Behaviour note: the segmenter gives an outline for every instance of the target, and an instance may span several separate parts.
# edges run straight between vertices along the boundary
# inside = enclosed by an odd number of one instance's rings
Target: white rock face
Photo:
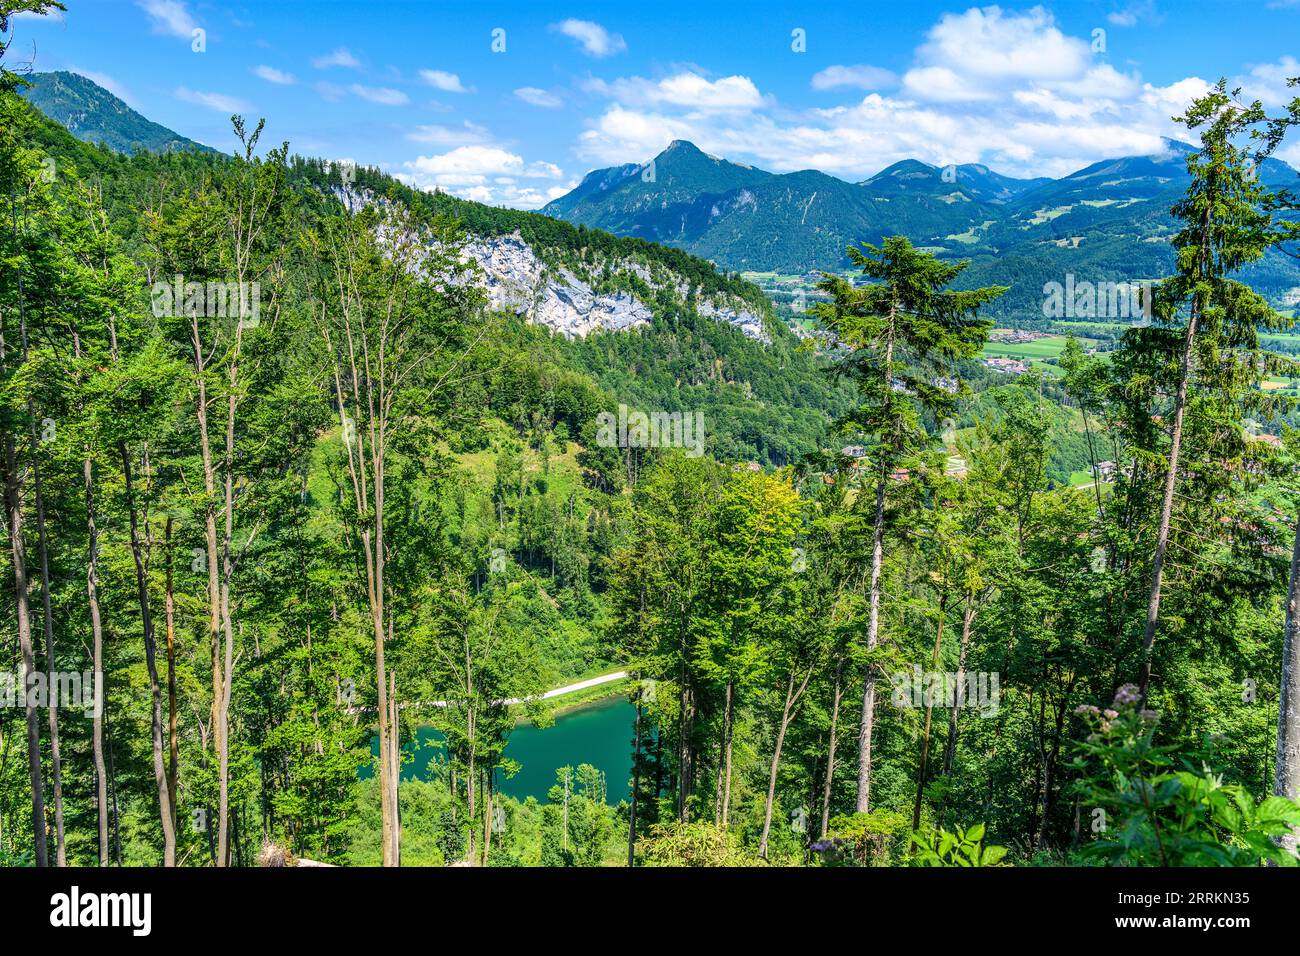
[[[712,318],[727,322],[737,327],[748,337],[769,343],[770,338],[764,330],[761,316],[748,310],[738,310],[727,308],[718,308],[712,302],[705,300],[700,300],[697,306],[698,315],[707,318]]]
[[[632,293],[596,293],[586,281],[567,269],[551,270],[518,234],[474,239],[466,244],[465,251],[481,269],[480,283],[486,292],[492,309],[513,311],[570,338],[583,337],[596,330],[628,330],[651,323],[652,311]],[[699,315],[736,325],[746,336],[768,342],[760,316],[750,311],[722,307],[702,298],[697,306]],[[654,281],[649,269],[639,263],[628,263],[623,267],[651,285]],[[679,295],[685,295],[684,283],[675,288]]]
[[[481,268],[480,283],[485,290],[492,308],[524,315],[529,321],[544,325],[570,338],[582,337],[597,329],[625,330],[648,324],[652,317],[651,310],[629,293],[596,294],[586,282],[566,269],[553,272],[518,235],[474,240],[466,244],[465,251]]]

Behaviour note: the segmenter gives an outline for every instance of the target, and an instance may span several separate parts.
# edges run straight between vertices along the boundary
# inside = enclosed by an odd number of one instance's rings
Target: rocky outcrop
[[[633,329],[648,324],[652,318],[651,308],[630,292],[597,292],[585,280],[567,268],[550,268],[518,234],[474,239],[465,245],[465,252],[479,266],[479,280],[493,309],[513,311],[570,338],[583,337],[593,331]],[[700,316],[728,322],[753,339],[768,341],[760,314],[701,298],[695,305]],[[628,263],[618,266],[652,287],[657,284],[650,270],[640,263]],[[672,284],[675,293],[685,298],[686,286],[680,280]]]
[[[534,252],[530,246],[517,235],[471,240],[464,250],[479,266],[479,280],[493,309],[513,311],[570,338],[582,337],[595,330],[625,330],[648,324],[652,317],[651,310],[630,293],[596,293],[589,284],[567,269],[552,270]]]
[[[630,291],[596,291],[590,282],[568,268],[551,266],[517,233],[492,237],[471,237],[463,247],[463,255],[475,265],[471,280],[484,289],[491,309],[513,312],[571,339],[584,337],[594,331],[626,331],[650,324],[653,316],[652,308]],[[697,296],[694,306],[700,316],[731,324],[747,336],[764,342],[770,341],[761,316],[741,302],[723,302]],[[646,286],[658,290],[669,289],[674,296],[686,303],[690,298],[691,287],[677,273],[660,274],[640,261],[609,262],[610,271],[627,273]],[[333,187],[334,196],[353,213],[373,202],[386,203],[362,190]]]

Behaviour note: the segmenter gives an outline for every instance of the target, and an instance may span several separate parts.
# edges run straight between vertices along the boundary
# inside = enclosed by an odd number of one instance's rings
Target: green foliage
[[[985,824],[977,823],[963,831],[950,832],[941,828],[933,832],[917,832],[912,834],[908,841],[915,852],[909,861],[909,865],[925,867],[985,867],[998,866],[1007,853],[1005,847],[985,845]]]
[[[1097,837],[1082,848],[1085,854],[1119,866],[1254,866],[1266,863],[1293,866],[1298,862],[1294,852],[1282,847],[1277,839],[1300,825],[1300,803],[1282,796],[1268,796],[1259,802],[1238,784],[1226,783],[1210,739],[1194,748],[1156,742],[1157,714],[1138,708],[1135,686],[1121,686],[1112,705],[1104,711],[1082,704],[1078,712],[1091,732],[1079,743],[1080,795],[1085,806],[1093,809]]]
[[[638,861],[641,865],[653,867],[724,867],[753,866],[761,861],[740,847],[734,833],[724,828],[706,823],[692,823],[688,824],[667,823],[655,825],[646,837],[638,843]]]

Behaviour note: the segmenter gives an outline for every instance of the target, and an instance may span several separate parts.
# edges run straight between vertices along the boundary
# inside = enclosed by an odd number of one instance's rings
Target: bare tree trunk
[[[481,864],[484,868],[488,866],[492,829],[494,821],[495,805],[495,798],[491,771],[483,772],[485,795],[485,808],[483,830],[483,846]]]
[[[178,774],[179,752],[175,644],[175,611],[172,534],[173,518],[168,515],[165,526],[165,544],[166,554],[165,577],[165,607],[166,649],[168,669],[168,742],[169,758],[167,778],[174,828],[178,812]]]
[[[31,690],[31,678],[36,672],[32,643],[25,547],[23,539],[22,484],[12,435],[5,434],[5,480],[6,504],[15,587],[16,617],[24,680],[23,687],[26,714],[29,774],[32,796],[31,814],[33,833],[34,860],[37,867],[48,867],[48,851],[44,815],[44,787],[41,766],[39,716]]]
[[[103,711],[106,706],[106,691],[103,632],[98,593],[98,540],[94,506],[92,460],[88,455],[83,462],[88,539],[87,592],[92,631],[92,658],[94,689],[94,707],[92,721],[92,746],[96,776],[98,840],[100,867],[109,866],[108,799],[108,782],[104,746],[104,720]]]
[[[1173,502],[1176,486],[1188,381],[1190,374],[1197,317],[1197,310],[1194,305],[1190,316],[1181,359],[1179,381],[1176,391],[1168,469],[1165,480],[1160,518],[1154,556],[1147,616],[1142,647],[1142,660],[1139,681],[1139,689],[1143,705],[1146,700],[1150,679],[1152,651],[1157,628],[1162,591],[1163,571],[1170,530]]]
[[[130,527],[130,541],[135,567],[138,597],[141,613],[152,706],[151,723],[154,772],[164,841],[164,867],[174,867],[176,862],[176,838],[163,755],[162,709],[161,692],[156,660],[156,641],[149,597],[147,561],[140,537],[132,481],[131,456],[124,441],[119,444]]]
[[[100,867],[109,866],[109,835],[108,784],[104,750],[104,725],[103,710],[106,705],[103,632],[98,593],[98,539],[95,511],[92,451],[87,443],[83,463],[83,477],[87,524],[87,595],[92,634],[92,662],[93,674],[92,751],[95,768],[98,848]],[[74,358],[79,361],[82,357],[80,333],[73,327]],[[109,317],[110,330],[115,325]]]
[[[1285,620],[1281,684],[1280,690],[1274,794],[1300,801],[1300,516],[1298,516],[1292,558]],[[1300,832],[1295,829],[1281,839],[1282,844],[1295,853]]]
[[[226,751],[225,726],[221,718],[225,681],[221,643],[221,627],[219,565],[216,519],[216,479],[208,427],[208,400],[204,353],[197,315],[191,315],[191,332],[197,392],[196,413],[204,481],[204,513],[209,615],[208,623],[212,676],[212,698],[210,720],[214,750],[219,754]],[[224,816],[219,816],[219,825],[222,829],[219,839],[220,851],[214,854],[214,866],[226,867],[226,838],[224,830],[226,823]]]
[[[842,678],[844,661],[842,657],[837,660],[835,674],[831,720],[828,738],[827,766],[823,786],[819,837],[825,840],[828,830],[830,806],[833,788],[837,742],[838,717],[843,696]]]
[[[465,859],[471,865],[475,858],[476,790],[477,786],[476,760],[475,717],[474,707],[471,701],[467,713],[468,769],[466,773],[468,838]]]
[[[389,671],[390,736],[390,759],[389,784],[391,791],[390,799],[393,810],[393,851],[397,866],[400,866],[401,828],[401,818],[399,794],[400,778],[400,738],[399,705],[395,684],[395,671]],[[389,622],[391,639],[392,620],[390,615]]]
[[[769,779],[765,802],[764,824],[761,834],[758,851],[760,858],[767,859],[779,764],[785,738],[791,719],[793,708],[806,686],[811,675],[811,668],[808,676],[804,679],[803,686],[796,692],[794,670],[789,675],[783,708],[769,773]]]
[[[683,650],[683,659],[680,667],[678,764],[678,784],[677,805],[679,822],[683,824],[689,822],[690,779],[692,718],[691,714],[693,706],[690,687],[687,678],[687,667]]]
[[[32,468],[37,522],[38,556],[40,564],[43,629],[48,687],[47,716],[50,734],[50,762],[55,826],[56,866],[63,867],[67,866],[63,813],[61,758],[58,715],[58,708],[63,704],[57,698],[58,681],[50,588],[49,561],[43,486],[37,449],[39,444],[34,408],[30,400],[28,404],[33,451]]]
[[[715,822],[724,828],[729,826],[732,766],[734,706],[735,685],[733,681],[728,681],[725,691],[724,721],[722,737],[722,748],[719,784],[719,797]]]
[[[876,680],[875,666],[869,663],[866,670],[858,744],[859,758],[856,812],[867,813],[870,809],[870,792]],[[867,649],[870,653],[877,647],[879,632],[880,582],[883,560],[883,538],[886,486],[886,465],[882,464],[882,473],[878,480],[873,528],[872,562],[870,575]]]
[[[219,589],[220,615],[225,646],[218,746],[219,788],[218,797],[218,853],[226,866],[229,861],[230,810],[229,801],[229,722],[234,664],[234,634],[231,591],[234,571],[235,558],[232,552],[235,512],[234,476],[235,464],[235,430],[239,391],[239,376],[244,324],[244,296],[240,294],[240,317],[235,329],[234,342],[228,370],[228,388],[222,469],[224,498],[223,505],[223,534],[220,546],[221,568]],[[241,273],[239,287],[244,287]]]
[[[1179,369],[1179,378],[1176,390],[1168,468],[1164,487],[1161,513],[1154,556],[1147,618],[1144,633],[1139,681],[1139,689],[1142,705],[1146,704],[1151,672],[1153,646],[1156,634],[1162,590],[1163,570],[1170,529],[1173,501],[1176,485],[1188,383],[1191,376],[1194,353],[1194,344],[1199,314],[1203,305],[1199,291],[1193,296]],[[1212,207],[1207,204],[1202,223],[1202,236],[1199,254],[1200,278],[1204,278],[1210,264],[1209,237]]]

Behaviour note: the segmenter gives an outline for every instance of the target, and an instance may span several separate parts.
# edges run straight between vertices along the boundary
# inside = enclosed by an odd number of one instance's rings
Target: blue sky
[[[1169,117],[1209,83],[1224,75],[1274,107],[1289,96],[1284,79],[1300,74],[1300,0],[1103,0],[1000,7],[920,0],[845,3],[656,1],[652,3],[289,2],[223,3],[201,0],[65,0],[70,10],[57,18],[19,17],[10,62],[31,61],[34,70],[73,69],[107,86],[144,115],[196,140],[230,150],[230,112],[267,117],[267,142],[289,141],[294,152],[375,165],[423,188],[440,188],[486,202],[533,208],[568,190],[590,169],[625,162],[645,162],[675,138],[690,139],[708,152],[780,172],[814,167],[855,182],[909,156],[936,164],[980,162],[1011,175],[1062,175],[1103,157],[1158,151],[1163,135],[1179,135]],[[1281,155],[1300,167],[1300,142]]]

